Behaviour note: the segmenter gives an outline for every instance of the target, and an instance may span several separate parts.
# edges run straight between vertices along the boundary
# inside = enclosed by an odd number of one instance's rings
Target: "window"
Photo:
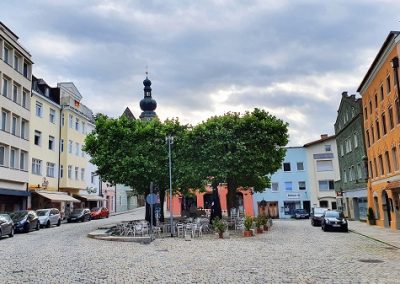
[[[3,110],[2,113],[2,117],[1,130],[6,131],[8,130],[8,112],[7,112]]]
[[[397,148],[395,146],[392,148],[392,152],[393,166],[395,171],[398,171],[399,169],[399,167],[397,155]]]
[[[379,176],[378,172],[377,161],[376,163],[376,159],[374,156],[374,165],[375,173],[375,177],[378,177]]]
[[[299,190],[306,190],[306,182],[304,181],[299,181],[298,184]]]
[[[358,146],[358,138],[357,133],[354,133],[353,137],[354,139],[354,148],[357,148]]]
[[[320,202],[320,207],[323,208],[328,208],[329,206],[328,201],[320,201],[319,204]]]
[[[85,134],[85,122],[82,121],[82,134]]]
[[[386,85],[387,91],[387,95],[389,95],[391,91],[391,84],[390,75],[388,75],[386,79]]]
[[[376,126],[377,140],[381,139],[380,138],[380,131],[379,124],[379,120],[376,120]]]
[[[62,164],[60,167],[60,174],[59,172],[60,178],[63,178],[64,174],[64,172],[63,174],[64,169]]]
[[[382,155],[379,155],[378,157],[379,163],[380,175],[384,175],[384,170],[383,159]]]
[[[383,85],[381,85],[380,88],[380,100],[382,101],[384,98],[384,92]]]
[[[80,119],[76,118],[75,123],[75,130],[79,131],[79,120]]]
[[[65,117],[64,113],[62,113],[61,118],[61,125],[63,128],[64,124]]]
[[[368,118],[368,116],[367,107],[364,107],[364,112],[365,120],[369,119]]]
[[[340,144],[340,154],[343,158],[344,154],[344,148],[343,144]]]
[[[372,163],[373,162],[369,161],[369,177],[372,178],[373,178],[373,172]]]
[[[388,151],[386,151],[385,153],[386,167],[387,165],[386,169],[387,167],[387,173],[391,173],[391,165]]]
[[[49,136],[49,140],[48,144],[49,150],[53,150],[54,152],[54,148],[56,147],[54,147],[55,141],[54,143],[55,138],[53,136]]]
[[[4,45],[3,51],[3,55],[4,55],[3,59],[5,63],[9,64],[9,49],[5,46]]]
[[[85,169],[83,168],[81,168],[81,180],[84,181],[85,175]]]
[[[33,157],[32,162],[32,173],[36,175],[40,175],[41,177],[41,167],[42,161],[37,159],[34,159]]]
[[[22,96],[22,107],[27,108],[28,108],[28,95],[26,91],[23,91]]]
[[[64,139],[61,139],[60,146],[60,151],[63,152],[64,150]]]
[[[17,117],[13,115],[12,118],[12,126],[11,133],[16,136],[17,134],[17,129],[18,119]]]
[[[78,180],[79,167],[75,167],[75,180]]]
[[[369,106],[370,114],[372,114],[372,103],[373,102],[369,101]]]
[[[50,109],[49,116],[49,121],[54,124],[55,122],[55,111],[54,109]]]
[[[334,181],[332,180],[320,180],[319,183],[319,190],[321,191],[325,191],[334,190]]]
[[[383,135],[386,135],[387,132],[386,123],[385,113],[383,112],[381,116],[382,122],[383,131]]]
[[[14,69],[18,71],[19,71],[19,63],[20,61],[18,56],[16,55],[14,55]]]
[[[375,139],[374,127],[372,123],[371,126],[371,131],[372,143],[374,143]]]
[[[397,120],[397,124],[399,124],[400,122],[400,112],[399,103],[399,99],[396,99],[395,104],[396,108]]]
[[[345,140],[346,152],[346,154],[352,151],[352,145],[350,137],[349,138]]]
[[[287,172],[291,171],[291,168],[290,163],[283,163],[283,168],[285,172]]]
[[[17,168],[17,149],[13,148],[11,148],[10,155],[10,168],[15,169]]]
[[[71,179],[72,177],[72,166],[70,165],[68,165],[68,178]]]
[[[25,63],[23,65],[23,73],[24,77],[28,78],[28,65],[29,64]]]
[[[41,117],[42,117],[43,113],[43,107],[42,103],[38,102],[36,102],[36,116]]]
[[[68,151],[70,153],[72,153],[73,143],[73,141],[71,140],[69,140]]]
[[[354,170],[353,172],[354,166],[352,166],[348,169],[349,175],[349,179],[348,179],[350,182],[354,180]]]
[[[21,150],[20,155],[20,169],[23,170],[27,170],[26,164],[27,160],[28,154],[27,152]]]
[[[76,149],[75,153],[78,157],[79,155],[80,146],[79,143],[75,142],[75,149]]]
[[[1,145],[0,146],[0,165],[4,166],[5,164],[5,146]]]
[[[277,192],[279,189],[279,183],[272,183],[272,185],[271,189],[273,192]]]
[[[362,179],[362,171],[361,164],[358,163],[357,166],[357,179],[360,179],[358,180]]]
[[[91,172],[91,182],[93,185],[94,181],[95,173],[93,172]]]
[[[73,128],[73,117],[70,113],[69,118],[69,127],[72,128]]]
[[[285,190],[288,191],[292,191],[292,182],[287,182],[283,183],[285,184]]]
[[[374,96],[375,102],[375,108],[379,107],[378,106],[378,96],[376,92]]]
[[[81,157],[84,157],[85,154],[83,150],[83,144],[81,147]]]
[[[317,160],[316,163],[317,168],[317,172],[329,171],[333,171],[333,161],[331,160]]]
[[[3,96],[8,97],[8,89],[9,81],[5,78],[3,78],[3,87],[2,92]]]
[[[366,130],[366,137],[368,149],[370,146],[370,141],[369,130]]]
[[[18,103],[18,92],[19,94],[18,90],[18,86],[14,85],[13,86],[13,94],[12,98],[13,102]]]
[[[344,183],[347,183],[347,175],[346,170],[343,170],[343,175]]]
[[[34,144],[40,146],[41,144],[41,132],[36,130],[35,129],[34,140]]]
[[[54,177],[54,173],[55,165],[54,163],[47,162],[47,166],[46,175],[48,177]]]
[[[328,152],[332,151],[331,150],[331,145],[325,145],[324,148],[325,146],[325,151]]]
[[[388,110],[389,116],[389,125],[390,129],[393,129],[394,127],[394,122],[393,113],[393,109],[391,106]]]
[[[304,170],[304,166],[303,162],[297,162],[297,170],[299,171],[303,171]]]

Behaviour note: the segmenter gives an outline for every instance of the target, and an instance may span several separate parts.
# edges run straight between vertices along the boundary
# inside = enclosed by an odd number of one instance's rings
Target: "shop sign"
[[[300,193],[287,193],[287,198],[290,199],[300,199]]]

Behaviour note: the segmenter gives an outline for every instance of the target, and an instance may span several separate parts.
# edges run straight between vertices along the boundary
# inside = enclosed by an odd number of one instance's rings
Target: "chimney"
[[[328,138],[328,134],[321,134],[321,139],[325,139]]]

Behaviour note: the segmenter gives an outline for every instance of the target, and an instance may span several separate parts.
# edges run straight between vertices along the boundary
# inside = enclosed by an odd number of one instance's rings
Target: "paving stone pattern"
[[[0,240],[0,283],[399,283],[400,275],[400,251],[354,233],[323,232],[320,227],[312,227],[308,220],[275,221],[271,231],[252,238],[232,237],[224,240],[216,239],[210,235],[188,241],[176,238],[157,239],[149,245],[134,243],[102,241],[87,238],[87,234],[99,226],[143,217],[143,210],[139,209],[132,213],[120,215],[101,220],[75,224],[68,224],[25,234],[19,234],[12,238],[4,238]],[[369,263],[372,261],[382,261],[378,263]]]

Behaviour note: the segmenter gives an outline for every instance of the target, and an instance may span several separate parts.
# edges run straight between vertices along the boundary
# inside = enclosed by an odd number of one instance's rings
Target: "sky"
[[[178,117],[182,123],[195,125],[212,116],[232,111],[243,113],[258,107],[289,123],[289,146],[299,146],[318,139],[321,134],[334,134],[334,125],[343,90],[354,94],[389,32],[400,29],[400,1],[382,0],[339,1],[301,0],[256,0],[252,1],[204,0],[200,1],[178,0],[138,1],[118,0],[0,0],[0,20],[19,36],[19,41],[30,53],[34,62],[33,74],[55,87],[58,82],[73,82],[83,96],[82,102],[96,113],[100,112],[113,117],[120,116],[128,105],[137,118],[141,112],[139,103],[143,96],[143,83],[147,69],[152,83],[152,94],[158,105],[156,111],[161,120]]]

